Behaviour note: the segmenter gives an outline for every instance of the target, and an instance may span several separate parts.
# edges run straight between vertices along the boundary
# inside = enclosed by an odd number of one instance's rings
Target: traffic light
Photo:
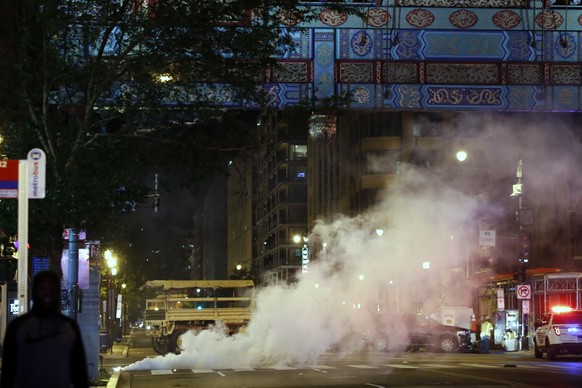
[[[529,261],[530,256],[531,240],[531,233],[527,231],[520,231],[520,256],[519,261],[522,263],[528,263]]]
[[[516,271],[514,275],[514,280],[515,280],[520,283],[524,283],[526,278],[526,270],[525,266],[521,265],[516,268]]]

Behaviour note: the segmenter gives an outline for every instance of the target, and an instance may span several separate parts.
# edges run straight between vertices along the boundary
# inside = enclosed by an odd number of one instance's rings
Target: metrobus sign
[[[0,198],[18,198],[18,186],[19,164],[19,160],[0,160]]]
[[[46,169],[46,156],[43,150],[35,148],[29,151],[27,160],[22,161],[28,164],[26,180],[27,190],[27,199],[40,199],[45,198],[46,185],[45,181]],[[19,176],[19,160],[0,160],[0,198],[18,198]],[[22,181],[25,177],[20,177]]]

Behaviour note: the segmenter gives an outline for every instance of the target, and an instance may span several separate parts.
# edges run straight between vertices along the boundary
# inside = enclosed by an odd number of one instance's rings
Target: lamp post
[[[520,249],[518,263],[519,261],[517,280],[520,284],[526,282],[526,266],[530,260],[531,238],[531,232],[529,228],[533,223],[533,211],[525,206],[523,202],[523,161],[519,158],[516,174],[517,183],[513,185],[511,197],[518,197],[518,208],[517,215],[519,227],[519,235]],[[529,350],[529,340],[526,335],[526,326],[529,313],[529,300],[522,299],[518,307],[520,311],[522,320],[521,323],[521,339],[520,344],[522,350]]]
[[[105,323],[108,339],[108,346],[112,351],[112,343],[115,314],[115,289],[113,285],[113,277],[117,275],[117,259],[110,250],[104,251],[104,255],[106,266],[106,293],[105,314]]]
[[[120,323],[120,327],[121,335],[128,335],[127,304],[125,301],[125,290],[127,286],[126,283],[122,283],[121,286],[121,290],[120,292],[121,298],[120,313],[121,311]]]
[[[496,232],[493,228],[492,221],[490,215],[487,211],[483,213],[479,222],[479,236],[478,245],[480,248],[480,253],[479,255],[481,259],[491,257],[491,248],[496,247]],[[483,157],[485,160],[479,163],[485,167],[475,166],[469,167],[465,166],[461,169],[468,171],[472,170],[476,172],[471,174],[471,181],[476,176],[480,176],[486,180],[484,189],[477,185],[477,190],[473,189],[472,195],[479,201],[486,204],[491,201],[492,193],[492,177],[487,158]],[[470,159],[471,154],[465,150],[461,148],[455,154],[457,161],[463,164]],[[470,279],[470,271],[471,263],[469,255],[469,250],[464,242],[464,250],[466,265],[466,278]]]

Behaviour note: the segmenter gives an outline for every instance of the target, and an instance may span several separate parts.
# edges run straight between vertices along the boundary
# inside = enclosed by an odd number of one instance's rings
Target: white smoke
[[[472,218],[477,205],[476,200],[441,185],[438,180],[411,168],[378,205],[367,213],[353,218],[341,217],[330,223],[318,222],[309,239],[326,242],[326,249],[318,252],[317,259],[311,261],[308,272],[301,274],[297,284],[266,287],[258,291],[255,312],[244,334],[226,336],[220,326],[197,334],[189,333],[182,336],[183,352],[179,355],[170,355],[147,359],[131,365],[125,369],[223,368],[248,367],[261,364],[299,364],[314,363],[321,354],[332,349],[348,352],[362,348],[362,333],[372,328],[373,315],[380,311],[414,312],[430,307],[437,308],[442,302],[441,283],[438,271],[459,265],[461,258],[455,256],[450,236],[461,232]],[[452,304],[467,305],[470,300],[455,300]],[[421,267],[426,260],[432,264],[428,270]],[[383,236],[378,236],[374,230],[383,228]]]
[[[328,222],[317,222],[309,239],[320,244],[306,274],[301,274],[297,283],[291,286],[271,286],[260,289],[257,295],[256,309],[245,333],[227,337],[219,327],[196,334],[188,333],[181,338],[185,350],[179,355],[168,355],[144,360],[130,365],[125,369],[228,368],[249,367],[267,364],[305,364],[316,362],[321,354],[331,349],[347,352],[362,349],[362,333],[371,329],[375,313],[410,312],[436,313],[441,305],[471,306],[475,286],[464,275],[468,268],[466,247],[477,245],[479,217],[475,214],[483,211],[483,203],[474,192],[466,194],[447,185],[451,180],[438,171],[402,165],[402,171],[397,180],[368,212],[354,217],[340,216]],[[497,204],[485,203],[490,214],[513,217],[516,205],[510,197],[518,160],[523,158],[526,187],[532,192],[546,188],[549,181],[563,177],[580,177],[579,140],[556,122],[551,123],[540,120],[521,121],[505,119],[495,123],[484,124],[481,134],[490,146],[485,150],[486,168],[491,177],[488,182],[476,182],[501,193],[504,200]],[[471,125],[479,120],[468,114],[464,125]],[[424,269],[422,263],[430,263],[430,268]],[[382,228],[381,237],[374,232]]]

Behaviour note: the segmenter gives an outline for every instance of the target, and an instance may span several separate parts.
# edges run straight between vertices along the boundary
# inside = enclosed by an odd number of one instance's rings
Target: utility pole
[[[523,197],[524,193],[523,186],[523,161],[519,158],[516,175],[517,183],[513,185],[512,197],[518,197],[518,204],[517,217],[519,228],[519,243],[520,245],[516,280],[522,284],[526,282],[526,267],[530,260],[531,240],[531,234],[530,227],[533,223],[533,211],[525,206]],[[521,350],[528,350],[529,346],[526,329],[527,316],[529,315],[529,300],[522,300],[519,307],[521,318]]]
[[[79,291],[78,276],[79,267],[78,264],[79,257],[78,236],[78,230],[74,228],[69,228],[69,246],[68,259],[67,282],[67,287],[69,294],[69,305],[67,311],[67,315],[71,318],[77,320]]]

